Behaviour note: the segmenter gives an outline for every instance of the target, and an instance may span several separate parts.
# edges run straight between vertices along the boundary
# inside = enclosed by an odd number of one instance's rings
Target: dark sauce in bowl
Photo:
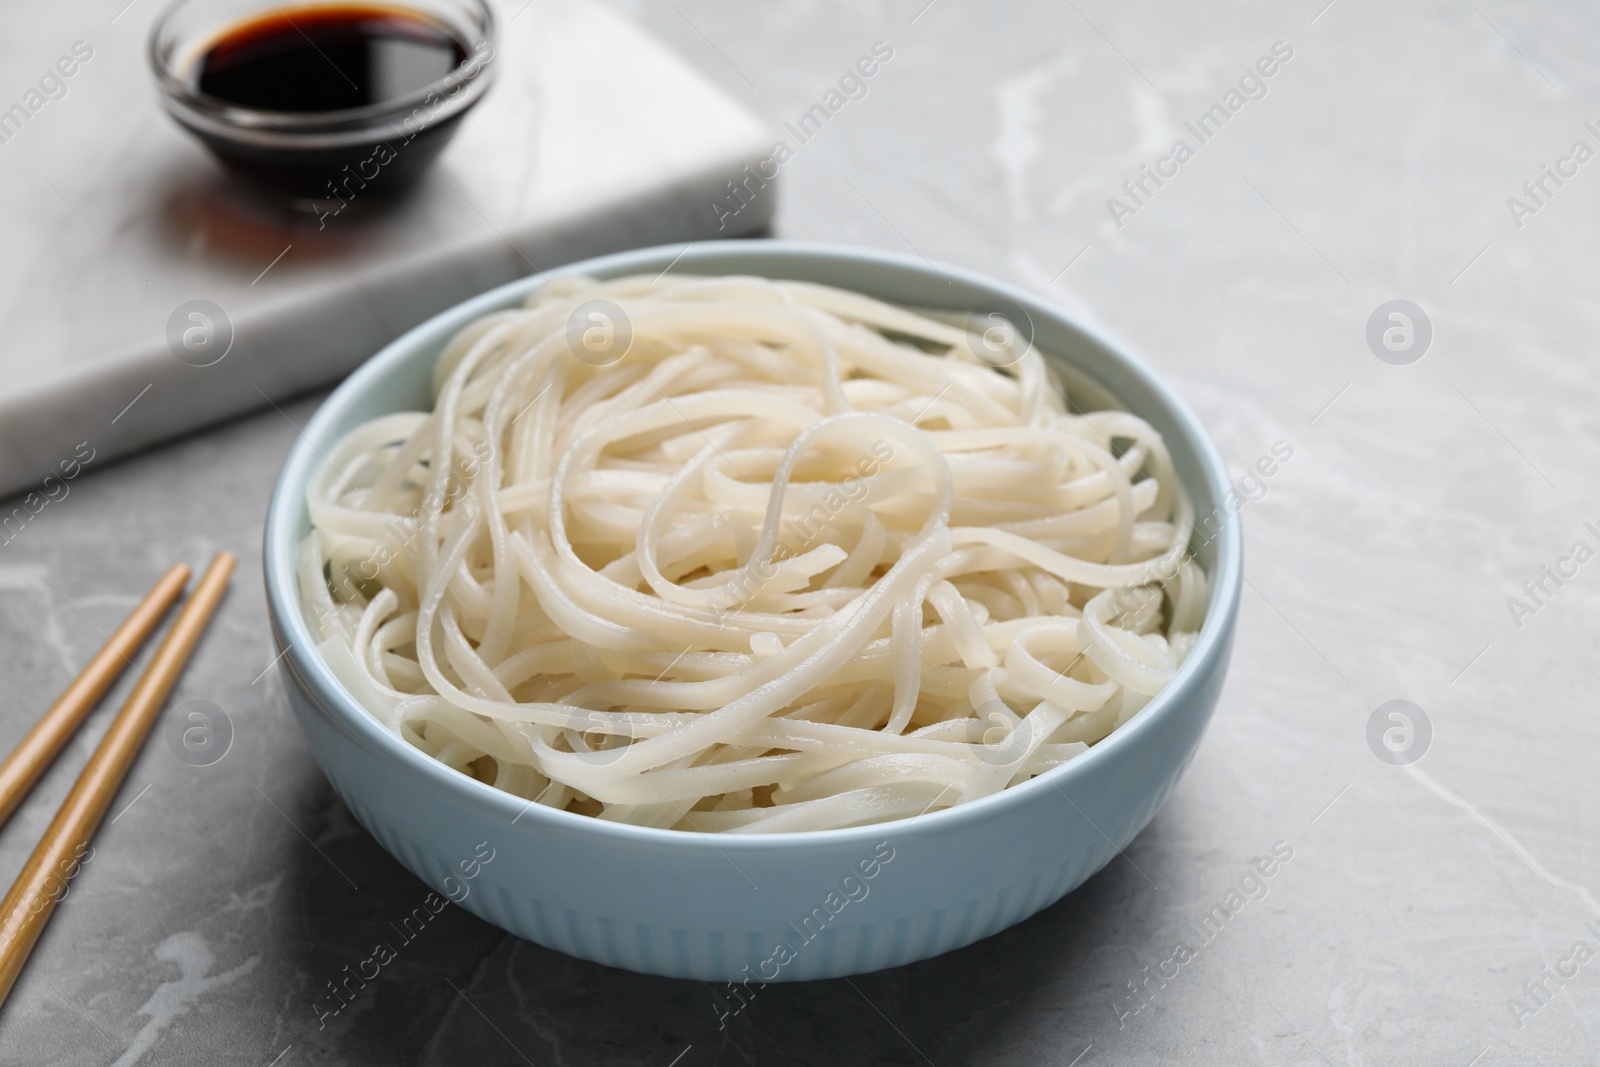
[[[273,11],[232,27],[204,53],[198,64],[196,83],[200,93],[240,106],[268,111],[323,112],[360,108],[404,98],[443,78],[468,57],[467,46],[439,24],[407,9],[358,4],[337,5],[288,12]]]
[[[188,0],[169,10],[153,31],[150,51],[169,111],[228,167],[283,192],[325,217],[355,204],[375,202],[412,184],[453,135],[463,115],[485,91],[491,52],[492,16],[481,2],[454,5],[482,12],[476,26],[463,17],[448,19],[419,6],[365,2],[275,5],[208,31],[186,46],[180,28],[169,24],[185,14],[194,22],[204,15],[205,0]],[[195,57],[179,63],[178,54]]]

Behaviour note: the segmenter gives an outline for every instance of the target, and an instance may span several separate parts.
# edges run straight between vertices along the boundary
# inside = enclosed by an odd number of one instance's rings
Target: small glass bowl
[[[391,6],[441,24],[467,48],[467,57],[446,76],[409,95],[363,107],[314,112],[273,111],[238,105],[198,91],[198,63],[219,38],[249,18],[284,9],[268,0],[177,0],[156,21],[149,38],[148,56],[166,111],[231,169],[285,194],[301,209],[339,211],[357,199],[390,197],[414,183],[454,134],[463,116],[483,95],[493,78],[495,19],[485,0],[405,0]],[[316,7],[349,7],[348,0],[302,0],[289,8],[290,13]]]

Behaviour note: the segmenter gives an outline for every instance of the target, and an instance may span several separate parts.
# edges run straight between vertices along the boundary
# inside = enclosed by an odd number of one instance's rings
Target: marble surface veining
[[[1212,5],[885,0],[863,3],[633,0],[621,6],[782,134],[880,40],[894,57],[784,163],[780,235],[899,249],[989,272],[1043,294],[1126,340],[1189,398],[1240,480],[1248,579],[1231,674],[1210,732],[1174,795],[1125,855],[1059,903],[1010,931],[939,959],[846,981],[769,989],[721,1030],[712,986],[621,973],[559,956],[446,907],[336,1018],[318,1015],[318,997],[427,895],[335,802],[288,714],[268,639],[257,560],[264,501],[312,397],[116,464],[95,462],[0,548],[0,744],[11,744],[164,565],[231,547],[244,560],[230,596],[172,703],[207,699],[227,711],[236,735],[225,759],[195,768],[154,737],[117,798],[110,821],[0,1017],[0,1064],[539,1064],[1059,1065],[1288,1064],[1570,1065],[1600,1062],[1600,803],[1594,687],[1600,602],[1600,495],[1594,493],[1600,402],[1594,236],[1600,226],[1600,14],[1572,5],[1475,0]],[[109,717],[102,709],[0,837],[0,875],[16,871]],[[1397,698],[1415,703],[1421,760],[1397,767],[1368,736],[1375,709]],[[1397,298],[1419,304],[1432,330],[1427,350],[1387,349],[1368,319]],[[119,267],[105,250],[73,245],[85,276]],[[1252,861],[1278,845],[1293,857],[1258,877]],[[1232,915],[1210,939],[1193,932],[1220,905]],[[94,305],[49,329],[94,329]],[[2,37],[5,70],[29,69]]]

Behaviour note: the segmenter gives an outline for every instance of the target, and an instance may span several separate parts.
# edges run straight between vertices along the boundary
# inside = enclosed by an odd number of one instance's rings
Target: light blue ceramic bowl
[[[319,763],[350,810],[384,847],[418,877],[484,919],[531,941],[599,963],[663,976],[748,982],[818,979],[871,971],[932,957],[996,933],[1058,900],[1108,863],[1152,818],[1193,755],[1223,683],[1240,596],[1243,561],[1239,526],[1230,520],[1197,554],[1213,578],[1210,608],[1198,643],[1172,683],[1121,729],[1069,764],[976,803],[910,820],[851,829],[776,835],[714,836],[620,825],[535,806],[448,769],[390,735],[347,694],[316,655],[293,577],[296,546],[308,530],[303,488],[323,455],[345,431],[380,414],[431,407],[430,370],[444,342],[472,318],[518,302],[542,280],[528,277],[495,289],[415,328],[370,359],[328,398],[292,449],[272,499],[265,535],[265,577],[272,624],[285,658],[291,703]],[[1032,318],[1038,344],[1070,378],[1086,373],[1162,432],[1200,515],[1223,514],[1228,479],[1223,462],[1194,415],[1143,363],[1040,299],[978,275],[883,252],[789,242],[749,241],[647,249],[590,260],[564,269],[602,278],[640,272],[740,273],[827,283],[903,304],[969,309],[998,298],[1019,304]]]

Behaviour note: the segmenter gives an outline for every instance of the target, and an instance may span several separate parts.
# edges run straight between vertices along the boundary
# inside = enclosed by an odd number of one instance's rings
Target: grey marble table
[[[637,0],[625,7],[791,141],[778,233],[905,250],[987,271],[1045,294],[1135,346],[1190,398],[1240,478],[1249,580],[1231,674],[1213,725],[1185,779],[1123,859],[1021,926],[943,958],[853,980],[770,989],[722,1030],[711,986],[635,976],[564,958],[448,908],[344,1013],[320,1027],[314,1003],[427,892],[351,821],[311,761],[270,662],[257,556],[266,493],[315,396],[82,476],[0,548],[0,743],[11,744],[166,562],[232,548],[244,559],[231,595],[173,701],[209,700],[227,711],[236,735],[224,760],[195,768],[154,737],[0,1019],[0,1064],[620,1064],[660,1067],[720,1064],[1426,1064],[1450,1067],[1600,1063],[1600,789],[1596,779],[1600,510],[1594,483],[1600,407],[1594,238],[1600,226],[1600,93],[1593,9],[1491,0],[1210,5],[887,0],[866,5]],[[17,869],[108,718],[103,709],[0,838],[0,877]],[[894,56],[802,145],[787,129],[880,40]],[[1258,877],[1253,861],[1274,848],[1292,857]],[[1410,700],[1410,729],[1379,708]],[[1413,301],[1408,320],[1388,319],[1391,300]]]

